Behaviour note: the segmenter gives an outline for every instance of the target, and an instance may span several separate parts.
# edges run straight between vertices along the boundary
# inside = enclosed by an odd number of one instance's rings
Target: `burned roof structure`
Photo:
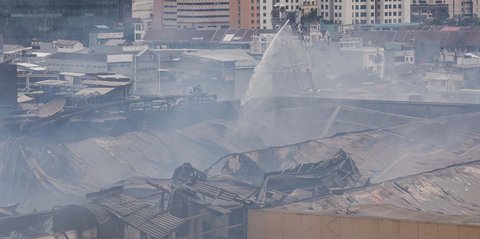
[[[93,204],[87,204],[83,205],[71,205],[52,208],[54,209],[22,214],[18,214],[0,218],[0,236],[15,236],[12,238],[34,238],[51,235],[58,234],[64,235],[73,233],[74,234],[90,233],[94,230],[99,229],[97,233],[99,237],[110,235],[114,231],[109,229],[115,226],[110,223],[106,223],[109,219],[108,212]],[[103,225],[100,230],[99,228],[101,223]]]
[[[300,164],[290,169],[277,172],[273,172],[265,174],[265,178],[256,195],[258,201],[263,204],[274,205],[283,201],[294,201],[312,197],[320,197],[330,195],[336,190],[340,191],[349,188],[355,187],[361,175],[354,162],[347,155],[343,150],[339,150],[333,159],[312,163]]]
[[[442,169],[426,172],[365,187],[349,190],[340,195],[335,195],[325,198],[319,198],[296,203],[286,207],[300,211],[308,209],[322,211],[344,208],[350,205],[390,205],[395,207],[424,212],[435,212],[447,215],[464,215],[480,217],[479,209],[480,205],[477,199],[480,195],[480,164],[478,160],[470,163],[455,165]],[[476,223],[480,223],[478,219]]]
[[[113,214],[120,220],[130,226],[138,230],[148,236],[153,238],[160,239],[168,238],[173,233],[184,223],[184,220],[176,217],[162,210],[151,206],[134,198],[122,193],[122,187],[115,187],[110,189],[94,193],[87,194],[87,198],[91,200],[96,204]]]

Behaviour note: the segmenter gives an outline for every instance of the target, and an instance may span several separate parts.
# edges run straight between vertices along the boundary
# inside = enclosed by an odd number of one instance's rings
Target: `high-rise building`
[[[19,0],[2,0],[0,3],[0,30],[3,34],[6,42],[23,43],[28,43],[34,38],[38,40],[45,41],[60,39],[78,40],[84,43],[88,42],[88,31],[92,25],[122,26],[131,31],[132,0],[37,0],[33,1]]]
[[[303,8],[305,4],[305,0],[267,0],[266,3],[262,0],[264,4],[261,7],[262,11],[261,16],[262,16],[261,23],[261,29],[273,29],[279,26],[274,26],[272,13],[276,7],[279,9],[284,9],[284,10],[287,14],[290,12],[294,12],[298,9],[302,9]]]
[[[303,0],[303,3],[302,10],[304,14],[308,14],[312,11],[316,11],[317,9],[317,0]]]
[[[449,17],[449,5],[447,4],[447,0],[412,0],[411,9],[411,22],[424,22],[433,19],[445,19]],[[452,4],[456,0],[451,0]]]
[[[262,5],[261,1],[266,2],[270,2],[271,0],[267,1],[259,0],[248,1],[236,0],[230,0],[229,16],[230,22],[230,28],[237,29],[259,29],[261,25],[261,5]]]
[[[410,23],[410,14],[411,0],[318,0],[319,16],[325,20],[332,21],[333,23],[345,25],[366,24],[389,24]]]
[[[225,29],[229,28],[229,0],[155,0],[154,5],[154,29],[167,28],[183,28],[206,29]]]

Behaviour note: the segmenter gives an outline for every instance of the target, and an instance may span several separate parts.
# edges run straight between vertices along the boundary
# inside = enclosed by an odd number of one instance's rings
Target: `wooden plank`
[[[268,212],[267,211],[265,220],[266,228],[265,239],[285,239],[283,235],[282,222],[282,213]]]
[[[335,239],[339,239],[339,223],[338,218],[334,217],[327,216],[323,216],[322,215],[320,229],[321,227],[321,238]]]
[[[302,229],[301,227],[302,235],[301,239],[320,239],[321,237],[321,216],[315,215],[303,215],[302,218]]]
[[[399,222],[394,221],[382,220],[377,220],[378,222],[379,235],[379,239],[398,239],[399,235]]]
[[[248,238],[253,239],[264,239],[266,234],[265,230],[266,228],[265,222],[266,215],[265,217],[265,212],[254,210],[248,210]]]
[[[467,239],[480,239],[480,228],[476,227],[468,227],[467,232]]]
[[[285,231],[284,232],[283,234],[284,238],[301,238],[302,232],[301,233],[302,223],[302,215],[292,213],[290,214],[283,214],[283,223],[281,229]]]
[[[417,223],[413,222],[401,221],[399,223],[399,239],[418,239],[418,227]]]
[[[439,228],[438,224],[426,223],[419,223],[418,226],[418,238],[425,239],[438,239],[439,233]]]
[[[357,225],[358,237],[356,238],[361,239],[378,239],[379,237],[379,233],[378,222],[377,220],[365,219],[359,219]]]
[[[442,224],[444,225],[439,225],[439,239],[457,239],[458,237],[458,226],[452,225],[448,225]]]
[[[340,218],[339,219],[339,229],[340,239],[353,239],[357,238],[357,221],[358,219],[347,217],[342,217]]]

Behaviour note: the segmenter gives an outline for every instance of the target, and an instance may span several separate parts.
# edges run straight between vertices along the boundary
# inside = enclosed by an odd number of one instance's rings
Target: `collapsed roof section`
[[[367,205],[389,205],[396,208],[400,208],[422,212],[431,212],[440,213],[446,215],[455,215],[474,216],[470,222],[479,224],[478,211],[480,207],[478,200],[480,196],[480,162],[476,161],[470,163],[455,165],[447,168],[419,174],[381,183],[374,185],[353,189],[343,193],[342,195],[335,195],[325,198],[317,198],[282,206],[281,208],[297,212],[326,212],[334,210],[344,209],[350,206]],[[386,211],[380,211],[369,210],[370,215],[379,217],[386,216],[395,218],[403,215],[382,215]]]
[[[267,173],[263,182],[258,191],[256,196],[258,201],[263,204],[272,205],[277,204],[282,201],[288,202],[300,200],[313,197],[319,197],[329,195],[336,190],[342,190],[356,186],[360,177],[359,171],[354,162],[343,150],[339,150],[333,159],[322,161],[315,163],[300,164],[293,168],[286,170],[277,172]]]

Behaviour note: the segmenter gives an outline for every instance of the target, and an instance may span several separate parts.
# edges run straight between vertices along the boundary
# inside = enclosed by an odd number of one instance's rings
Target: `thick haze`
[[[440,108],[421,105],[369,103],[313,99],[327,91],[329,97],[358,98],[345,89],[354,89],[371,79],[362,79],[345,66],[349,61],[341,57],[330,60],[324,48],[307,48],[301,36],[286,24],[270,46],[255,70],[246,94],[241,102],[223,102],[210,105],[196,106],[150,118],[146,117],[135,122],[127,121],[107,123],[94,116],[86,119],[87,123],[62,122],[34,133],[30,132],[20,137],[12,136],[0,142],[0,147],[3,153],[0,157],[0,206],[19,202],[21,210],[44,209],[55,205],[82,202],[86,193],[110,186],[119,181],[134,177],[169,178],[175,168],[188,161],[200,169],[207,168],[220,158],[228,154],[286,145],[293,145],[264,154],[256,152],[248,153],[252,158],[260,160],[285,160],[287,164],[264,169],[268,171],[284,169],[303,161],[313,162],[326,159],[338,149],[345,149],[358,163],[362,172],[376,182],[419,172],[426,168],[430,170],[450,164],[464,162],[472,159],[478,145],[476,137],[480,132],[477,126],[479,116],[475,113],[429,120],[429,114],[441,117],[458,113],[448,107]],[[335,84],[335,76],[324,75],[317,57],[322,57],[338,68],[329,71],[350,71],[350,78],[341,81],[352,85]],[[379,95],[382,91],[361,92],[372,98],[397,99],[396,94],[387,94],[398,90],[391,88]],[[383,161],[377,167],[369,164],[369,160]],[[270,97],[304,97],[293,100],[284,98],[274,100]],[[295,144],[315,139],[305,147]],[[429,157],[427,166],[421,164],[424,157]],[[357,133],[339,135],[348,132]]]

